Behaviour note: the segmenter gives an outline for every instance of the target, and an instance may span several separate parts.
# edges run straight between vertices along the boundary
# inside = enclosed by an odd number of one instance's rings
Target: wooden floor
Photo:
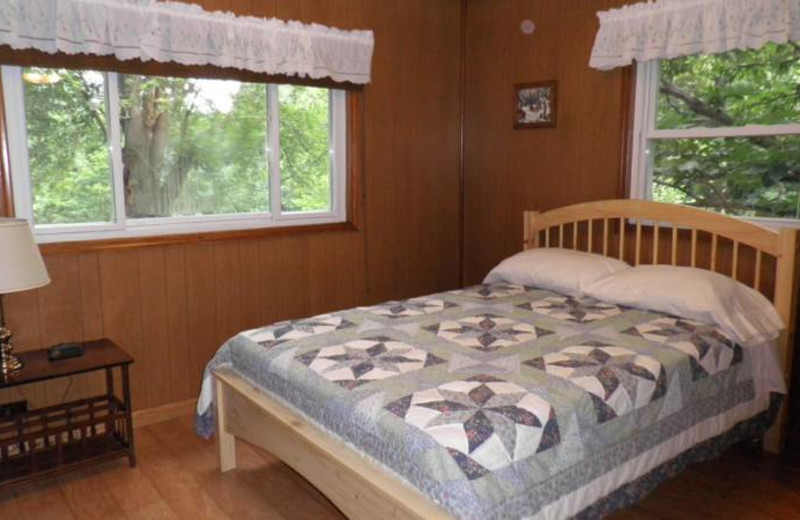
[[[213,442],[202,441],[192,433],[190,420],[182,419],[136,429],[136,438],[139,466],[133,470],[122,460],[94,469],[0,493],[0,520],[176,520],[227,520],[340,520],[344,517],[307,482],[274,458],[242,443],[238,445],[239,469],[224,475],[217,472]],[[800,519],[800,470],[780,464],[777,458],[758,452],[734,450],[719,460],[697,466],[659,487],[655,493],[637,506],[617,514],[613,519]]]

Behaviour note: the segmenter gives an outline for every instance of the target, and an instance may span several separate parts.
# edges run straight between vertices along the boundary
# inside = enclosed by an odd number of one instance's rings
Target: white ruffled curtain
[[[274,75],[293,75],[315,79],[329,78],[335,81],[363,84],[369,83],[374,40],[372,31],[345,31],[319,25],[273,19],[236,16],[230,13],[208,12],[196,5],[150,0],[0,0],[0,43],[16,49],[34,49],[45,52],[85,53],[99,55],[112,55],[121,60],[140,59],[144,61],[174,62],[185,65],[210,65],[235,68]]]
[[[644,61],[697,54],[712,54],[737,49],[756,49],[768,42],[782,43],[800,40],[800,0],[655,0],[598,13],[600,25],[590,60],[590,67],[607,70],[630,64],[634,61]]]

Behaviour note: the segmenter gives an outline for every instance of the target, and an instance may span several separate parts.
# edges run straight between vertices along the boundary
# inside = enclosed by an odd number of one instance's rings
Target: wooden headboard
[[[685,265],[712,270],[733,278],[764,293],[773,303],[787,327],[779,340],[778,348],[787,386],[790,380],[794,343],[795,315],[798,275],[798,230],[787,228],[775,230],[736,218],[690,207],[640,200],[623,199],[592,202],[568,206],[541,213],[529,210],[524,216],[524,248],[559,247],[585,251],[624,259],[633,265],[648,264]],[[770,451],[780,451],[784,435],[787,407],[785,403],[779,419],[766,438],[765,445]]]

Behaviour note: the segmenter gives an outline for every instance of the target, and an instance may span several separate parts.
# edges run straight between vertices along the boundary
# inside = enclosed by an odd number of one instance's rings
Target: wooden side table
[[[106,461],[127,456],[131,467],[136,465],[130,393],[129,366],[135,360],[107,338],[83,343],[84,356],[54,361],[49,361],[47,350],[39,350],[20,353],[17,357],[25,364],[22,369],[5,377],[0,374],[0,388],[7,388],[100,370],[106,372],[106,393],[60,404],[31,410],[0,419],[0,488],[54,475]],[[122,401],[114,394],[114,369],[121,371],[122,381]]]

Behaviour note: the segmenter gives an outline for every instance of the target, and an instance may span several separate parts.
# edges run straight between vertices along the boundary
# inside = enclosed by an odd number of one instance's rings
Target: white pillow
[[[585,294],[605,302],[657,311],[693,320],[716,324],[726,333],[742,345],[752,345],[775,339],[784,325],[772,303],[760,293],[726,276],[699,268],[655,265],[633,267],[598,281],[585,289]]]
[[[504,260],[488,273],[483,283],[505,282],[518,285],[538,287],[575,297],[581,297],[585,287],[602,278],[624,269],[630,269],[629,265],[622,261],[596,254],[558,248],[536,248],[516,254]]]

